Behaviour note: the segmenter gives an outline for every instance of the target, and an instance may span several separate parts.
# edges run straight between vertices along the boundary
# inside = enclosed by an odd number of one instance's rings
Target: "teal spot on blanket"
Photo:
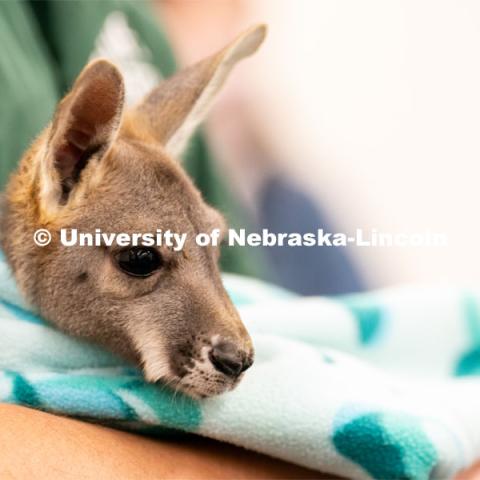
[[[455,375],[459,376],[480,375],[480,346],[469,351],[462,355],[456,366]]]
[[[12,392],[11,396],[8,400],[21,405],[37,408],[41,406],[41,402],[34,387],[21,375],[18,373],[8,371],[4,373],[12,378]]]
[[[146,383],[140,380],[134,380],[123,387],[127,390],[139,400],[136,404],[136,410],[139,417],[145,419],[151,419],[152,412],[154,414],[156,421],[149,420],[149,423],[161,425],[167,428],[175,428],[190,431],[195,431],[201,423],[202,419],[201,407],[199,402],[179,392],[175,392],[167,387]]]
[[[135,410],[129,405],[117,394],[117,390],[123,387],[130,379],[123,377],[109,377],[89,375],[58,375],[53,378],[41,379],[33,384],[39,397],[44,405],[48,405],[49,411],[68,414],[69,416],[95,418],[105,420],[114,419],[133,420],[137,418]]]
[[[371,299],[365,299],[364,295],[361,296],[353,295],[352,296],[342,297],[339,298],[340,302],[344,304],[350,311],[355,318],[357,322],[359,338],[360,342],[364,345],[369,345],[379,338],[379,335],[385,322],[385,314],[383,309],[378,305],[373,303]]]
[[[107,376],[76,374],[58,374],[53,377],[41,377],[28,381],[19,374],[11,373],[13,380],[12,402],[37,407],[41,406],[50,412],[66,414],[73,417],[99,420],[103,423],[152,435],[171,436],[173,429],[188,431],[195,431],[200,424],[202,419],[200,404],[186,395],[161,386],[147,383],[139,378],[132,379],[132,375]]]
[[[480,314],[478,306],[477,299],[471,295],[467,295],[464,300],[463,307],[469,338],[472,345],[468,350],[461,355],[456,365],[454,373],[458,376],[480,375]]]
[[[360,466],[376,479],[404,480],[408,479],[427,480],[436,464],[437,460],[437,454],[435,448],[415,417],[402,413],[389,412],[381,413],[352,413],[352,409],[343,409],[337,417],[333,434],[333,443],[338,452]]]

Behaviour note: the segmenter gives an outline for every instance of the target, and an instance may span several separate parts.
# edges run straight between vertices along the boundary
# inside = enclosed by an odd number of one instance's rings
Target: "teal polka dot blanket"
[[[110,354],[94,346],[66,336],[48,325],[25,305],[19,295],[5,263],[0,262],[0,400],[122,428],[155,435],[169,435],[174,430],[194,433],[221,440],[324,472],[359,479],[411,479],[448,478],[480,458],[480,358],[480,295],[448,288],[402,288],[335,298],[301,298],[259,282],[234,276],[225,276],[225,284],[253,338],[257,359],[237,389],[221,396],[197,401],[159,386],[145,383],[139,371]]]

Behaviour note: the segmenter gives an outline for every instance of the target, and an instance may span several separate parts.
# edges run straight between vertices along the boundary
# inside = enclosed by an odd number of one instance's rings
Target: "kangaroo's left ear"
[[[257,25],[247,30],[219,52],[180,72],[162,83],[149,94],[129,115],[130,124],[134,130],[132,133],[152,138],[162,144],[166,149],[168,153],[174,156],[180,155],[196,128],[206,115],[213,99],[220,89],[234,66],[238,61],[254,53],[263,41],[266,34],[266,25]]]

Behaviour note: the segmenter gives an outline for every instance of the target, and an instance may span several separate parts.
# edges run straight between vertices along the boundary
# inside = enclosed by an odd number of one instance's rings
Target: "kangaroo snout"
[[[232,342],[224,341],[219,343],[210,350],[209,354],[209,358],[214,367],[220,372],[232,378],[236,378],[253,364],[253,351],[248,351],[239,348]]]
[[[195,329],[181,335],[184,339],[177,344],[174,350],[170,350],[170,362],[171,368],[167,377],[182,389],[194,397],[207,397],[232,390],[239,384],[243,377],[243,373],[252,366],[254,359],[254,351],[250,337],[238,315],[224,315],[221,321],[212,317],[203,317],[203,320],[199,320]],[[144,366],[149,367],[148,362]]]

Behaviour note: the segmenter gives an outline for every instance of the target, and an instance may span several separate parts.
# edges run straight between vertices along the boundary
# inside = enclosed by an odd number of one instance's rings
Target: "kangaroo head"
[[[162,381],[193,396],[210,396],[232,389],[254,360],[251,340],[223,286],[218,267],[219,247],[199,247],[194,240],[197,233],[226,228],[222,216],[206,204],[175,158],[182,150],[235,63],[256,50],[265,37],[265,26],[257,26],[247,31],[221,51],[168,79],[155,89],[135,108],[124,112],[124,84],[120,72],[109,61],[99,60],[88,65],[79,76],[72,89],[60,103],[51,123],[26,153],[7,187],[2,229],[2,246],[21,290],[43,317],[68,333],[97,342],[138,364],[149,382]],[[154,232],[158,229],[187,234],[187,242],[181,251],[161,247],[65,246],[58,240],[61,228],[75,228],[79,232]],[[54,239],[42,249],[33,243],[33,233],[40,228],[48,229]]]

